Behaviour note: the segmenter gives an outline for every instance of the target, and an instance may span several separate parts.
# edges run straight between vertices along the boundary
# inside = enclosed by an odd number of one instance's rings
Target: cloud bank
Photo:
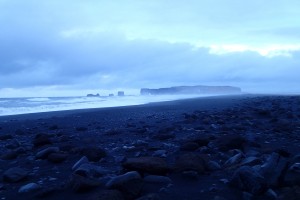
[[[215,0],[207,2],[195,1],[180,2],[168,1],[136,1],[132,0],[111,2],[105,1],[41,1],[32,0],[26,1],[13,1],[0,0],[0,22],[3,31],[0,32],[0,93],[0,97],[19,95],[12,93],[23,91],[30,95],[30,89],[35,92],[42,89],[47,96],[46,90],[73,90],[70,94],[75,95],[76,90],[112,90],[118,88],[128,89],[146,87],[161,87],[177,85],[196,85],[200,84],[217,85],[230,85],[241,86],[245,91],[274,92],[300,92],[300,82],[298,76],[300,72],[300,24],[296,19],[300,17],[297,9],[300,5],[297,1],[287,3],[279,0],[272,1],[272,6],[265,7],[268,3],[256,0],[249,3],[232,0],[228,2]],[[261,55],[264,50],[270,54]]]

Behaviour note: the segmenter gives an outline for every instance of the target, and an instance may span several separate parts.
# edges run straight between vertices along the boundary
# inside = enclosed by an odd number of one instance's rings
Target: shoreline
[[[0,121],[6,120],[21,119],[26,118],[31,119],[46,118],[60,116],[64,116],[79,113],[95,112],[100,111],[104,111],[118,109],[122,109],[122,110],[127,108],[131,109],[138,108],[142,108],[150,106],[155,106],[166,107],[170,105],[177,105],[182,106],[187,101],[191,101],[189,102],[194,103],[200,100],[201,102],[201,100],[205,101],[209,99],[214,100],[218,100],[232,98],[233,100],[238,99],[243,99],[248,97],[265,96],[267,95],[255,94],[239,94],[237,95],[219,95],[213,96],[195,97],[183,99],[171,100],[157,102],[153,102],[136,105],[116,106],[110,107],[88,108],[66,110],[50,111],[42,112],[28,113],[20,114],[6,115],[0,116]],[[208,105],[208,107],[214,106],[212,105]],[[280,96],[278,95],[273,95],[276,96]],[[201,104],[200,107],[198,108],[201,108]]]

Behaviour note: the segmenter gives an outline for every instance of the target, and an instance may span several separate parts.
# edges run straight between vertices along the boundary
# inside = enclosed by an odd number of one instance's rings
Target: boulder
[[[261,173],[265,178],[270,186],[278,187],[281,183],[281,180],[283,176],[283,173],[287,166],[287,159],[281,156],[277,153],[272,153],[267,160],[261,167]]]

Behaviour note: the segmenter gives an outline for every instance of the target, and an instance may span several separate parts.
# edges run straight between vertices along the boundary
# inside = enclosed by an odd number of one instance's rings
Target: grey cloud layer
[[[0,37],[0,82],[1,88],[17,88],[39,86],[64,85],[72,85],[83,88],[144,87],[152,87],[185,84],[218,83],[226,84],[253,83],[269,83],[281,85],[292,85],[299,82],[297,75],[299,72],[300,52],[290,52],[290,57],[281,56],[270,58],[264,57],[255,52],[243,52],[220,55],[210,54],[210,49],[205,47],[196,49],[191,42],[196,41],[205,46],[213,44],[270,44],[278,42],[285,44],[299,44],[300,24],[297,20],[300,16],[300,4],[298,0],[285,1],[277,0],[268,1],[254,0],[250,2],[231,0],[198,1],[194,0],[186,1],[155,0],[151,1],[126,0],[106,1],[75,1],[67,0],[63,1],[13,0],[0,0],[0,22],[1,26]]]

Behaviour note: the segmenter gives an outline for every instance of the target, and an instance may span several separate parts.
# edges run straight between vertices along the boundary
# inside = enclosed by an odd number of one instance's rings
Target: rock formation
[[[164,95],[183,94],[237,94],[241,93],[241,89],[237,87],[227,86],[205,86],[199,85],[201,86],[179,86],[167,88],[152,89],[146,88],[142,88],[140,92],[141,95]]]

